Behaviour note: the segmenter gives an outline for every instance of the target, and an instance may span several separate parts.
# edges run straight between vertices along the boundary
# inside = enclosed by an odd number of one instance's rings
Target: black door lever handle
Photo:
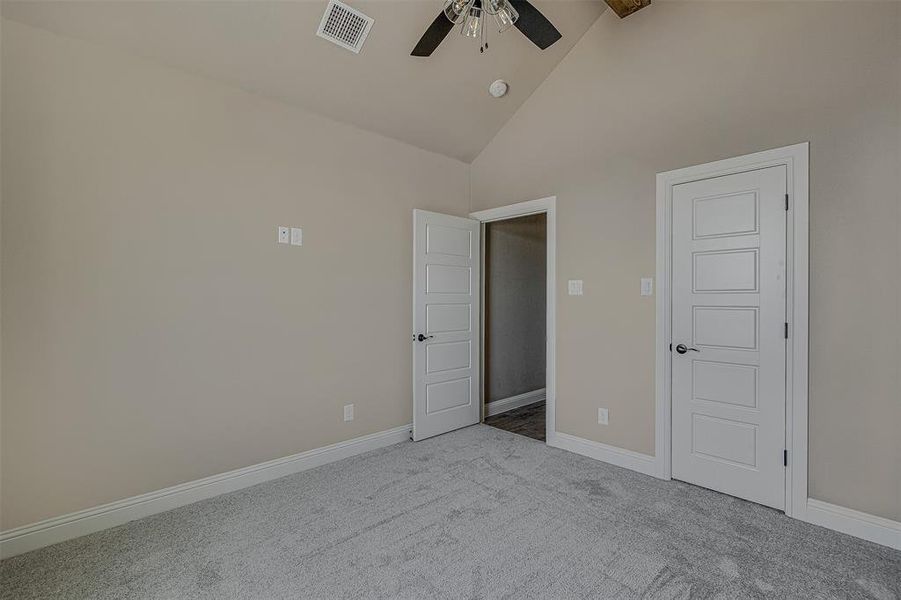
[[[678,344],[675,349],[676,349],[676,352],[680,354],[684,354],[690,351],[700,352],[701,351],[696,348],[690,348],[688,347],[684,344]]]
[[[420,342],[430,339],[434,337],[434,335],[429,335],[427,336],[421,333],[416,336],[416,340]]]

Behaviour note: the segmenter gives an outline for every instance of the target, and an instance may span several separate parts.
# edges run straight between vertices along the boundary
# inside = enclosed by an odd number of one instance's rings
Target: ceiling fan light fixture
[[[511,4],[505,0],[490,0],[490,4],[492,5],[493,13],[498,28],[498,32],[502,33],[512,27],[519,18],[519,14]]]
[[[540,50],[545,50],[563,37],[549,20],[528,0],[443,0],[443,8],[428,27],[411,52],[411,56],[422,57],[430,56],[452,31],[454,25],[462,23],[460,31],[462,36],[480,41],[479,49],[482,54],[488,49],[488,39],[490,26],[486,27],[483,17],[490,15],[494,18],[501,33],[513,26]],[[632,1],[649,4],[652,0],[605,0],[609,3]]]
[[[481,38],[482,32],[482,8],[473,1],[473,5],[469,8],[469,12],[463,24],[461,34],[465,37],[473,38],[477,39]]]
[[[468,10],[474,0],[448,0],[444,9],[444,14],[452,23],[457,24],[463,21],[469,11]]]

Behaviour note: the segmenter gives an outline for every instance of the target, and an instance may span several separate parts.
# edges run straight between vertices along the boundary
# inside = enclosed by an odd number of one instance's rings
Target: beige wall
[[[417,207],[461,215],[468,210],[467,165],[224,86],[5,20],[2,43],[2,324],[2,529],[12,527],[411,422],[411,209]],[[304,226],[304,247],[276,245],[277,225]],[[342,423],[342,404],[356,404],[356,421]]]
[[[466,165],[177,71],[6,21],[2,24],[2,265],[2,371],[0,422],[2,530],[7,528],[410,422],[410,211],[414,206],[461,215],[468,210]],[[654,299],[638,297],[638,279],[654,273],[654,176],[656,172],[802,141],[811,141],[811,488],[813,497],[896,519],[901,518],[901,402],[898,398],[901,361],[901,201],[901,10],[897,3],[658,3],[621,22],[607,12],[477,159],[470,170],[474,210],[554,194],[558,196],[558,427],[567,433],[653,454]],[[276,225],[302,225],[306,234],[302,249],[274,244]],[[585,279],[585,297],[565,296],[568,278]],[[593,425],[597,405],[610,407],[610,427]],[[341,422],[341,405],[355,402],[357,421]]]
[[[899,223],[901,69],[899,3],[660,3],[621,21],[607,11],[474,162],[471,175],[474,210],[557,194],[558,206],[557,424],[561,431],[640,452],[654,453],[654,299],[639,297],[639,278],[655,272],[655,173],[803,141],[811,142],[810,355],[810,491],[815,498],[894,519],[901,518],[901,394],[899,386]],[[585,296],[566,296],[566,279],[585,279]],[[598,426],[594,417],[598,406],[610,407],[610,426]]]

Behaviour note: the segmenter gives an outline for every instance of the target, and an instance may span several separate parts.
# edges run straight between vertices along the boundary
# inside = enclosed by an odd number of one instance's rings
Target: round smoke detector
[[[489,88],[489,92],[491,96],[495,98],[499,98],[503,97],[507,93],[509,86],[504,80],[498,79],[490,84]]]

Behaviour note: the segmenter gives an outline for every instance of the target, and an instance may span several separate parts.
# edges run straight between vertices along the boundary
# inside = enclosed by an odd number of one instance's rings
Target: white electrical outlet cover
[[[609,424],[609,416],[608,409],[602,408],[598,408],[598,423],[604,425]]]
[[[653,293],[653,278],[641,278],[640,291],[641,296],[651,296]]]
[[[568,294],[572,296],[575,295],[583,295],[583,280],[568,280]]]
[[[287,227],[283,227],[279,226],[277,230],[278,232],[278,243],[283,244],[288,244],[290,239],[290,229]]]
[[[346,422],[354,420],[354,404],[349,404],[344,406],[343,410],[344,412],[344,421]]]
[[[290,233],[290,244],[297,246],[302,246],[302,228],[298,228],[294,227],[296,228],[291,228]]]

